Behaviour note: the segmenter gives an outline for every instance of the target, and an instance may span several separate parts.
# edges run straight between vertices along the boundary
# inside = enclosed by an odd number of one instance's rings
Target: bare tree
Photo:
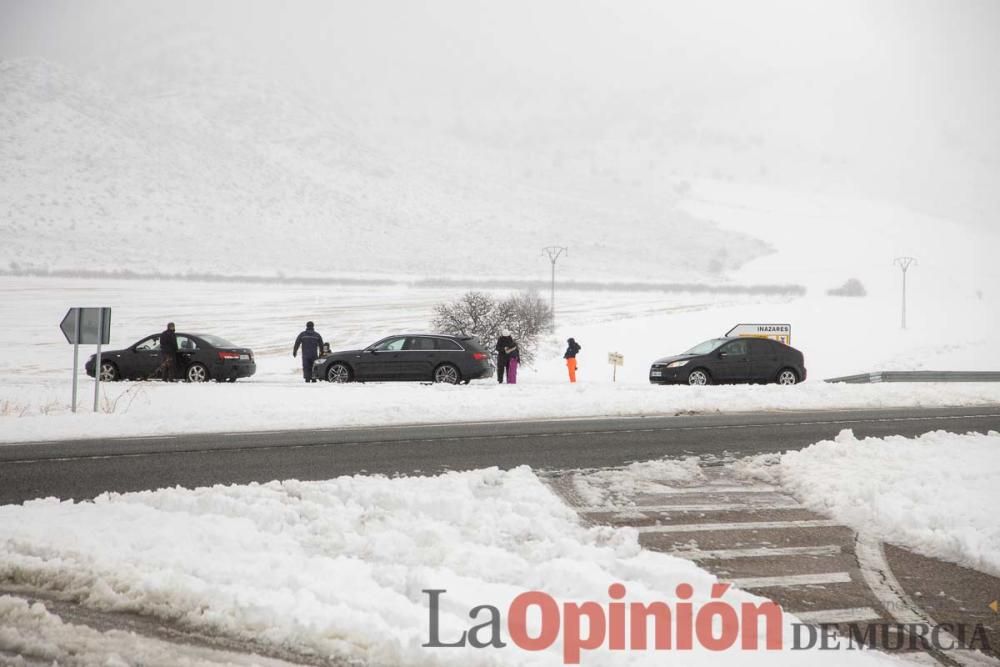
[[[432,326],[437,332],[475,336],[489,349],[504,329],[509,330],[517,342],[523,363],[532,363],[538,340],[548,328],[552,320],[552,310],[535,291],[517,293],[501,301],[485,293],[473,291],[465,294],[454,302],[437,304],[434,308]]]

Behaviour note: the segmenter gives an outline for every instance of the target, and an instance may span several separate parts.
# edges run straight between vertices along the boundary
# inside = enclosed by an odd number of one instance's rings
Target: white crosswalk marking
[[[696,550],[675,550],[671,554],[692,560],[726,560],[744,558],[759,558],[793,556],[833,556],[838,555],[843,551],[839,545],[822,545],[818,546],[792,547],[770,547],[735,549]]]
[[[644,526],[638,527],[639,533],[706,532],[711,531],[734,530],[794,529],[800,528],[833,527],[843,525],[835,520],[819,520],[779,521],[744,522],[728,523],[706,523]]]
[[[868,607],[858,608],[818,610],[805,612],[788,612],[798,617],[803,623],[818,624],[845,623],[857,623],[880,619],[881,615],[873,609]]]
[[[617,513],[630,512],[653,513],[676,512],[711,512],[734,511],[799,509],[804,507],[799,503],[787,499],[786,501],[755,503],[722,503],[645,505],[584,508],[580,510],[585,513]]]
[[[758,493],[773,493],[782,491],[778,488],[770,485],[748,485],[744,486],[740,485],[701,485],[703,486],[674,487],[670,489],[670,494],[707,494],[730,493],[745,493],[749,494]]]
[[[851,582],[851,578],[848,572],[831,572],[829,573],[822,573],[758,577],[739,578],[730,580],[734,586],[744,589],[751,589],[771,587],[785,587],[809,585],[819,585]]]

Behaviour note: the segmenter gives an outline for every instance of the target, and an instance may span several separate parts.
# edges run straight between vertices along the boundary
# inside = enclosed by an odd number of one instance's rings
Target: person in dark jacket
[[[577,363],[576,356],[582,348],[575,340],[575,339],[571,337],[567,339],[567,348],[564,354],[564,358],[566,361],[570,382],[575,384],[576,380]]]
[[[319,333],[314,330],[314,323],[310,321],[306,323],[306,329],[299,334],[295,341],[293,349],[293,358],[297,355],[300,345],[302,349],[302,363],[304,382],[316,382],[317,380],[312,377],[312,366],[317,357],[321,354],[324,345],[322,337]]]
[[[159,337],[160,356],[161,362],[153,374],[162,373],[162,378],[166,381],[171,382],[175,381],[175,373],[177,365],[177,356],[178,348],[175,330],[175,324],[171,321],[167,326],[166,330],[161,333]]]
[[[503,383],[508,367],[510,356],[508,350],[516,347],[514,340],[508,331],[503,330],[496,343],[495,348],[497,355],[497,377],[498,383]]]

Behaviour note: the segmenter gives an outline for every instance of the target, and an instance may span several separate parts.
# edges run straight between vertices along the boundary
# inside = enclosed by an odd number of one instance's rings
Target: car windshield
[[[202,339],[210,345],[216,348],[234,348],[238,346],[218,336],[201,334],[200,337]]]
[[[727,340],[728,339],[712,339],[703,342],[682,353],[688,355],[703,355],[711,352]]]

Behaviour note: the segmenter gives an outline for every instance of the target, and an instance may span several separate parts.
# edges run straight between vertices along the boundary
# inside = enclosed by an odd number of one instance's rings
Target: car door
[[[122,355],[120,370],[124,376],[134,378],[147,378],[155,371],[160,364],[160,353],[159,334],[141,340],[130,348],[127,352]]]
[[[412,336],[408,337],[403,349],[400,379],[413,380],[430,380],[435,366],[439,363],[439,352],[437,351],[434,338],[423,336]]]
[[[715,381],[729,383],[736,383],[747,382],[750,377],[750,359],[747,339],[737,339],[723,345],[716,351],[713,366],[710,370]]]
[[[206,361],[197,343],[196,339],[185,334],[177,334],[178,358],[178,372],[182,372],[194,361],[199,361],[209,367],[212,361]]]
[[[357,361],[355,371],[359,380],[395,380],[400,377],[402,362],[401,357],[403,347],[406,341],[406,337],[398,336],[385,339],[366,349]]]
[[[749,339],[751,375],[751,380],[755,382],[774,382],[781,365],[781,357],[775,343],[765,339]]]

